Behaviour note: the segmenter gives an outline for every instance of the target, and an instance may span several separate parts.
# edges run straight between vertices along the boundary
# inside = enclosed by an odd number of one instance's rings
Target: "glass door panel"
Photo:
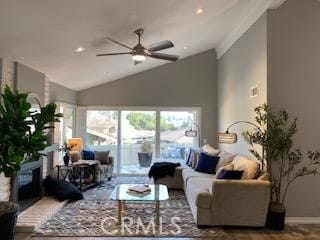
[[[117,166],[118,156],[118,111],[111,111],[91,110],[87,110],[87,117],[86,140],[86,144],[90,149],[95,150],[106,151],[110,151],[110,156],[114,157],[114,166]]]
[[[188,148],[197,146],[198,138],[199,137],[197,119],[197,112],[193,111],[192,112],[186,111],[161,111],[160,114],[160,158],[169,160],[172,159],[174,160],[179,159],[184,159]],[[185,131],[191,128],[197,130],[197,136],[193,137],[185,136]]]
[[[121,111],[121,148],[120,146],[121,156],[120,173],[129,174],[146,174],[148,171],[152,160],[155,156],[155,142],[156,120],[156,111]]]

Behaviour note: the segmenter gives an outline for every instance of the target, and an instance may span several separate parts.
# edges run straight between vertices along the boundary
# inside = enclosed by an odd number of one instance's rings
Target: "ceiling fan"
[[[140,63],[146,60],[146,57],[150,57],[169,61],[177,61],[180,57],[176,55],[165,54],[156,52],[158,51],[170,48],[174,46],[172,42],[168,40],[162,41],[151,45],[147,47],[144,47],[140,42],[141,37],[144,31],[143,27],[138,29],[133,32],[138,36],[138,44],[133,47],[132,48],[124,44],[114,40],[110,38],[106,38],[109,40],[119,45],[131,50],[131,51],[127,52],[111,53],[98,54],[95,56],[104,56],[125,55],[132,55],[132,59],[134,60],[136,64]]]

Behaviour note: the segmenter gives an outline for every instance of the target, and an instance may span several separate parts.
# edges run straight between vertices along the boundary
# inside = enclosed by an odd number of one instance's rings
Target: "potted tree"
[[[150,167],[152,160],[152,147],[151,142],[145,139],[144,138],[141,144],[141,152],[138,153],[138,155],[139,163],[140,167]]]
[[[27,99],[29,94],[20,93],[17,91],[12,91],[7,85],[3,93],[0,108],[0,174],[4,173],[5,177],[11,178],[11,186],[14,185],[16,178],[16,173],[20,170],[20,166],[24,163],[38,160],[43,155],[40,151],[44,150],[47,145],[46,138],[47,138],[47,134],[46,130],[53,127],[53,122],[57,122],[62,115],[61,113],[55,114],[56,104],[52,103],[40,108],[40,112],[32,111],[31,106]],[[1,236],[9,240],[13,238],[18,212],[18,206],[11,202],[0,202],[0,236]],[[11,193],[10,200],[11,200],[12,195]]]
[[[256,115],[255,120],[258,127],[252,131],[247,131],[243,133],[244,138],[251,146],[250,152],[259,160],[267,166],[265,170],[269,173],[271,184],[270,204],[267,217],[266,226],[272,229],[279,230],[284,229],[284,223],[286,211],[285,202],[288,190],[291,184],[298,178],[308,175],[315,175],[319,173],[320,153],[316,151],[309,151],[304,155],[299,148],[294,149],[294,136],[297,132],[297,118],[290,120],[288,112],[284,110],[274,111],[264,103],[263,105],[256,107],[254,111]],[[256,144],[261,145],[263,149],[260,151],[255,148]]]

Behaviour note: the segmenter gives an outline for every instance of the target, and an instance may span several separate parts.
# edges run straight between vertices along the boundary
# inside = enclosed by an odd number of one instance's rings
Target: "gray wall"
[[[224,132],[228,126],[234,122],[241,120],[254,121],[254,108],[259,105],[266,102],[267,98],[266,94],[267,86],[267,47],[266,24],[266,14],[264,14],[223,56],[218,61],[218,105],[217,109],[218,123],[218,131]],[[239,153],[245,155],[249,155],[248,149],[249,147],[243,140],[241,133],[245,130],[252,129],[249,125],[241,124],[233,127],[230,131],[238,133],[238,142],[235,144],[220,144],[220,148],[235,153]],[[250,87],[258,85],[259,96],[250,99]]]
[[[44,103],[44,98],[45,78],[45,74],[42,73],[22,64],[17,62],[15,62],[15,85],[16,89],[22,92],[31,92],[35,93],[39,96],[39,100],[42,106]]]
[[[50,101],[56,102],[54,101],[59,101],[76,105],[77,103],[77,92],[75,91],[60,85],[52,82],[50,82],[49,85],[49,95]]]
[[[268,12],[268,103],[277,109],[282,108],[286,109],[292,117],[298,117],[298,132],[295,140],[296,146],[300,146],[304,151],[317,149],[320,150],[320,111],[318,106],[320,101],[320,49],[319,45],[320,41],[320,2],[313,0],[287,0],[279,9]],[[292,186],[289,192],[286,204],[288,212],[287,216],[320,217],[320,190],[319,186],[320,180],[319,176],[311,176],[298,180]]]
[[[2,86],[2,80],[3,76],[1,75],[3,75],[2,71],[3,73],[3,61],[1,57],[0,60],[0,86]]]
[[[78,101],[79,105],[97,106],[142,106],[201,107],[202,113],[202,139],[206,138],[209,143],[214,144],[216,143],[216,70],[216,54],[214,50],[210,50],[181,60],[177,62],[168,64],[114,81],[82,91],[78,92]]]

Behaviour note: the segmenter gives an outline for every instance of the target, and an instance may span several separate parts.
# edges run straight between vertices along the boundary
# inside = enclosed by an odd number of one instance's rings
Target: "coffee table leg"
[[[156,201],[156,207],[155,205],[156,209],[156,224],[159,225],[160,223],[160,201]]]
[[[119,200],[118,203],[118,220],[117,224],[120,225],[121,225],[122,217],[122,203],[123,205],[122,201]]]

